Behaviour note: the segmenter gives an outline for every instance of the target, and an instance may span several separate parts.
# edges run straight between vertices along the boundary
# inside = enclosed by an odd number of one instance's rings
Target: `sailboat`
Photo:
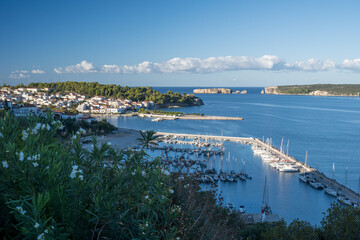
[[[265,182],[264,186],[263,199],[261,207],[261,212],[267,214],[272,214],[272,212],[270,206],[268,204],[268,196],[267,179],[265,175]]]

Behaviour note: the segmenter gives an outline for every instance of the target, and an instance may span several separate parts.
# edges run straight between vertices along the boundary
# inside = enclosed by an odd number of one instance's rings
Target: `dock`
[[[224,142],[225,141],[237,142],[238,143],[260,146],[266,150],[271,153],[276,154],[289,161],[299,166],[299,171],[302,173],[306,173],[310,175],[314,179],[322,184],[326,187],[331,187],[339,193],[341,193],[351,201],[351,202],[359,204],[360,202],[360,194],[338,182],[334,179],[328,177],[324,174],[300,161],[291,156],[290,156],[271,145],[261,140],[256,138],[242,137],[218,136],[211,135],[189,134],[172,133],[162,132],[157,132],[156,135],[167,137],[184,138],[188,139],[201,140],[211,140]]]

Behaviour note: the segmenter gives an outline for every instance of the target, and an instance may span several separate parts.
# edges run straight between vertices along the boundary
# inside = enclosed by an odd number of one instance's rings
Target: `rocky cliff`
[[[202,94],[230,94],[232,93],[232,89],[224,88],[210,88],[208,89],[195,89],[194,88],[193,93]]]

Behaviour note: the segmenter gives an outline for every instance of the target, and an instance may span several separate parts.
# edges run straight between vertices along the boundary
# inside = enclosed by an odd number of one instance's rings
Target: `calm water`
[[[285,143],[290,140],[289,154],[304,162],[306,149],[308,153],[308,161],[310,165],[329,176],[333,175],[332,166],[334,161],[335,167],[335,179],[358,192],[360,169],[360,144],[359,140],[360,126],[360,98],[340,97],[289,96],[263,95],[259,94],[262,88],[246,88],[249,92],[245,95],[209,95],[199,94],[206,105],[197,107],[173,109],[175,111],[203,113],[207,115],[232,116],[244,117],[244,121],[207,121],[193,120],[153,122],[149,119],[145,119],[130,117],[109,117],[109,121],[115,125],[126,128],[184,133],[217,135],[232,136],[238,136],[262,138],[272,138],[273,145],[279,147],[283,138]],[[250,147],[232,143],[226,143],[226,150],[238,159],[238,167],[242,166],[241,159],[245,161],[246,170],[254,178],[246,183],[221,183],[220,188],[224,193],[225,203],[229,201],[234,202],[236,206],[245,205],[247,212],[259,212],[263,194],[264,176],[268,176],[269,194],[270,204],[274,213],[277,213],[288,221],[298,218],[309,221],[314,224],[319,224],[323,216],[322,214],[335,199],[326,195],[322,191],[318,191],[299,181],[296,174],[287,173],[281,174],[272,169],[260,159],[252,154]],[[155,88],[163,93],[169,90],[190,93],[195,88]],[[244,88],[231,88],[235,90],[243,90]]]

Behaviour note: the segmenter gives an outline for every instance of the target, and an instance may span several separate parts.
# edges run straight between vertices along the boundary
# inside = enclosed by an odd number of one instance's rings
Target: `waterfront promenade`
[[[276,154],[285,159],[299,166],[299,170],[303,173],[307,173],[314,179],[322,184],[327,187],[331,187],[339,193],[343,194],[354,203],[360,203],[360,195],[351,189],[341,184],[335,180],[328,177],[324,174],[313,168],[296,159],[295,158],[284,153],[275,147],[256,138],[240,137],[219,136],[192,134],[169,133],[165,132],[158,132],[155,134],[166,137],[170,136],[177,137],[181,137],[189,139],[198,139],[220,141],[230,141],[245,144],[258,145],[270,152]]]

